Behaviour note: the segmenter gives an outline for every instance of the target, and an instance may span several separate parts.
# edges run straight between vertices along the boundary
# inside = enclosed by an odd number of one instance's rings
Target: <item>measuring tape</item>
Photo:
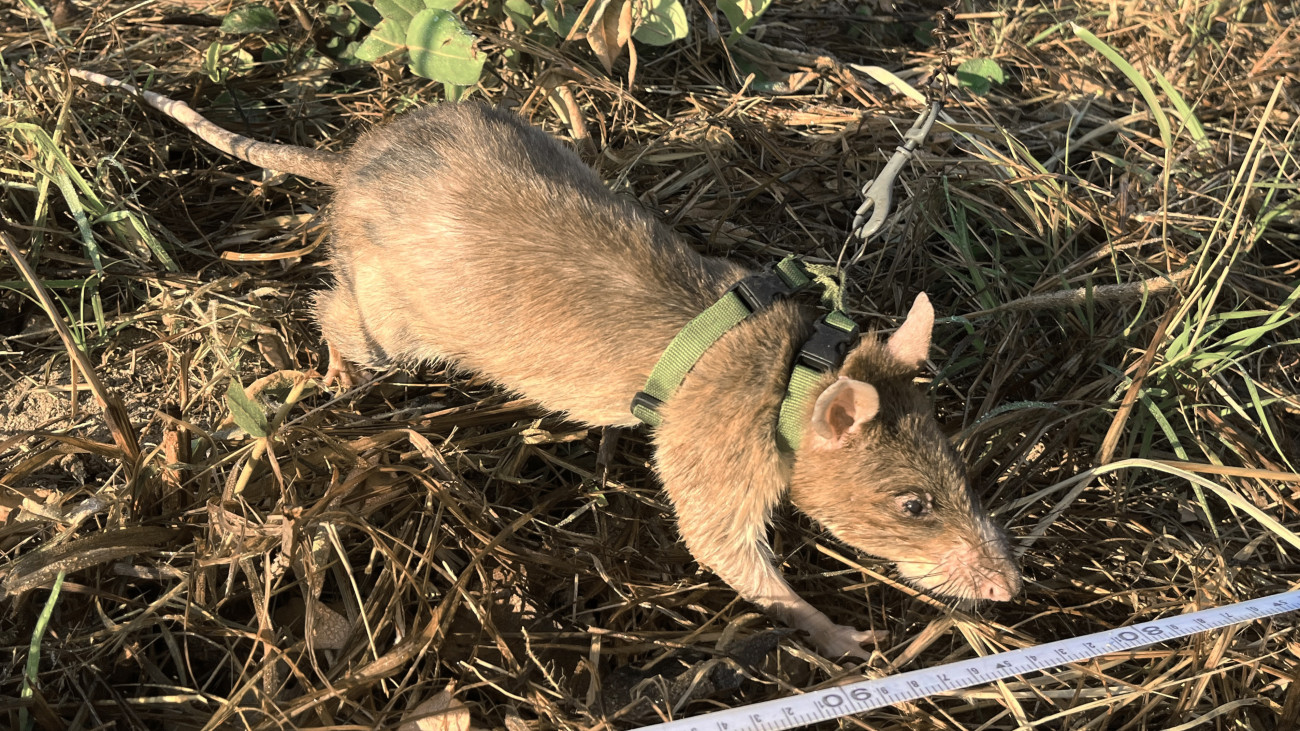
[[[644,727],[639,731],[780,731],[916,699],[1106,655],[1227,626],[1300,610],[1300,589],[1238,603],[1030,647],[811,692],[801,695],[714,712],[695,717]]]

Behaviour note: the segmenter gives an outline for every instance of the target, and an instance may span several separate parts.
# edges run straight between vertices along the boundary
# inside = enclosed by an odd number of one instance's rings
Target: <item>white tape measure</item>
[[[806,694],[709,713],[700,716],[643,727],[642,731],[779,731],[972,686],[1144,646],[1221,627],[1300,610],[1300,589],[1234,604],[1166,618],[1026,648],[811,692]]]

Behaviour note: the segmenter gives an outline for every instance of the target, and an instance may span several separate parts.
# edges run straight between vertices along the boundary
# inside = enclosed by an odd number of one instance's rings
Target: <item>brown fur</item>
[[[317,298],[316,311],[323,333],[338,357],[364,366],[449,360],[584,423],[608,426],[633,425],[629,404],[675,333],[748,272],[732,262],[700,256],[637,203],[615,195],[569,149],[512,114],[478,104],[441,104],[417,110],[363,136],[329,176],[336,189],[331,217],[336,285]],[[857,549],[902,562],[904,574],[923,586],[958,596],[1009,597],[1019,589],[1019,578],[1001,537],[966,486],[962,466],[932,419],[925,399],[910,382],[929,342],[929,324],[913,316],[888,345],[867,337],[823,388],[842,376],[861,382],[843,392],[879,393],[879,415],[855,420],[843,408],[822,409],[836,416],[792,456],[778,451],[773,433],[794,352],[811,331],[812,310],[785,301],[741,323],[710,348],[662,410],[663,424],[654,432],[655,463],[691,553],[745,597],[811,635],[818,648],[831,655],[863,653],[858,643],[874,635],[836,625],[792,592],[772,563],[766,533],[772,509],[789,493],[795,505]],[[897,501],[912,494],[934,506],[925,518],[904,517]]]
[[[603,425],[634,425],[629,403],[673,335],[746,272],[724,260],[702,258],[633,201],[612,194],[590,168],[552,138],[511,114],[476,104],[443,104],[417,110],[363,136],[347,157],[331,213],[336,288],[318,299],[318,315],[325,335],[345,359],[364,366],[448,359],[582,422]]]
[[[790,497],[795,505],[842,540],[866,552],[896,561],[905,578],[937,593],[971,599],[1007,599],[1019,592],[1020,579],[1000,529],[990,521],[968,484],[962,462],[930,414],[931,404],[912,382],[916,371],[897,361],[882,344],[867,338],[846,360],[838,376],[873,384],[879,399],[879,411],[838,449],[814,450],[818,457],[799,459],[792,478]],[[925,515],[912,516],[902,506],[915,498],[926,505]]]

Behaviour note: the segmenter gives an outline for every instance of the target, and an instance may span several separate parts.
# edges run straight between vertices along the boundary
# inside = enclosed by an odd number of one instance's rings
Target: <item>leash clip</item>
[[[881,229],[890,211],[892,203],[892,189],[896,178],[904,165],[914,154],[916,150],[924,141],[936,120],[942,107],[942,102],[935,100],[925,109],[911,127],[903,136],[903,143],[897,148],[884,168],[875,178],[864,186],[862,193],[864,201],[856,211],[852,227],[854,236],[864,242]],[[866,250],[861,245],[848,266],[856,263]]]

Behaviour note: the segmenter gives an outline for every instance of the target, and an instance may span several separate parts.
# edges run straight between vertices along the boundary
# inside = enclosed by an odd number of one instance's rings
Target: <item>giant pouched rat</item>
[[[329,183],[335,190],[330,218],[335,286],[316,297],[315,313],[331,352],[330,374],[348,382],[350,366],[448,360],[581,422],[601,426],[633,426],[629,404],[676,333],[750,272],[734,262],[701,256],[635,201],[614,194],[571,150],[514,114],[479,103],[442,103],[410,112],[365,134],[343,155],[254,141],[220,129],[183,104],[91,72],[73,71],[80,78],[136,93],[217,148],[253,164]],[[812,331],[814,308],[792,300],[779,301],[739,323],[707,350],[660,410],[662,422],[654,431],[655,464],[690,552],[744,597],[809,635],[827,656],[863,655],[862,642],[878,634],[835,624],[792,590],[775,567],[766,534],[772,511],[787,492],[794,505],[854,548],[894,561],[904,578],[925,589],[960,598],[1006,600],[1018,593],[1021,581],[1001,531],[986,515],[968,484],[963,464],[936,423],[926,396],[912,382],[927,358],[934,315],[926,295],[918,295],[903,325],[885,340],[864,336],[839,367],[823,377],[802,417],[805,436],[793,455],[779,450],[774,430],[795,354]]]

